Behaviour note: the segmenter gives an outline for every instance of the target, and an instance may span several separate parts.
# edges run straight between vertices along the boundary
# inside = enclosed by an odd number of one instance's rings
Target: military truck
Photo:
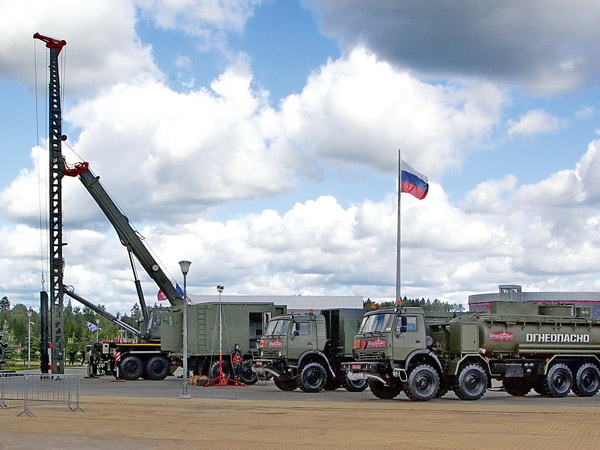
[[[370,389],[376,397],[386,399],[395,398],[402,390],[410,400],[422,401],[443,396],[450,388],[462,400],[477,400],[483,396],[493,380],[498,380],[509,395],[524,396],[533,389],[539,394],[551,397],[564,397],[572,391],[576,396],[593,397],[600,389],[600,320],[589,318],[589,311],[569,305],[542,305],[514,302],[492,302],[489,313],[473,313],[460,316],[444,323],[426,325],[423,309],[414,307],[402,307],[370,312],[366,314],[354,341],[353,362],[342,365],[349,379],[368,380]]]
[[[253,371],[258,374],[273,376],[275,385],[282,391],[292,391],[299,387],[302,391],[313,393],[321,391],[322,389],[333,390],[343,385],[348,391],[361,391],[367,388],[367,381],[363,379],[353,380],[347,378],[341,368],[342,362],[351,361],[353,341],[364,312],[362,309],[333,309],[321,311],[321,314],[289,314],[275,317],[269,321],[264,335],[260,341],[260,357],[251,361]]]
[[[196,304],[187,306],[188,334],[188,369],[197,375],[204,375],[211,379],[217,377],[220,369],[224,377],[231,378],[239,377],[244,384],[255,384],[258,376],[251,370],[249,361],[258,351],[258,344],[266,325],[271,317],[285,313],[287,308],[269,302],[259,303],[228,303],[210,302]],[[153,380],[162,380],[182,364],[183,356],[183,305],[155,310],[151,316],[150,329],[160,339],[139,342],[128,339],[117,339],[100,343],[102,356],[95,364],[107,366],[108,371],[126,380],[135,380],[141,377]],[[234,349],[242,358],[235,374],[232,359]],[[219,353],[222,353],[221,369],[219,367]]]
[[[285,306],[268,303],[202,303],[188,306],[188,368],[196,375],[206,375],[211,379],[219,376],[219,352],[223,354],[221,371],[226,378],[233,378],[237,375],[245,384],[254,384],[257,380],[256,374],[251,370],[250,361],[258,353],[259,343],[268,322],[272,317],[284,314],[287,310]],[[170,354],[173,359],[183,357],[182,340],[182,320],[183,316],[181,307],[173,307],[161,315],[161,349]],[[232,352],[241,352],[242,361],[239,373],[235,374],[232,362]],[[222,343],[222,349],[218,348],[220,339]],[[218,326],[222,327],[220,334]]]

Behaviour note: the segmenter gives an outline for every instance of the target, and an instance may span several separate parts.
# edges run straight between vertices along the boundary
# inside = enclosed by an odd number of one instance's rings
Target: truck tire
[[[240,368],[239,374],[241,381],[247,385],[251,385],[255,384],[258,380],[258,375],[252,371],[252,366],[250,361],[244,361]]]
[[[469,364],[462,369],[459,374],[457,379],[457,383],[454,389],[455,394],[461,399],[470,401],[480,399],[485,393],[487,388],[488,380],[487,374],[480,364]]]
[[[558,398],[567,396],[573,387],[573,377],[572,373],[567,365],[562,363],[557,363],[551,366],[543,380],[543,388],[549,397]]]
[[[143,374],[144,366],[142,360],[138,356],[134,355],[128,355],[121,361],[120,370],[120,375],[122,379],[129,380],[136,380],[140,378]]]
[[[308,393],[316,393],[321,391],[324,387],[327,381],[327,373],[324,367],[319,362],[314,362],[306,365],[302,370],[299,379],[299,385],[301,390]]]
[[[520,378],[514,378],[505,378],[502,382],[504,389],[509,395],[516,396],[524,396],[528,394],[532,388],[532,384],[526,379]]]
[[[298,386],[298,382],[294,379],[290,378],[283,380],[282,379],[278,377],[274,377],[273,379],[276,387],[281,390],[290,392],[295,390]]]
[[[392,399],[396,397],[402,391],[403,387],[403,383],[399,380],[394,381],[393,385],[389,386],[376,379],[370,379],[368,384],[371,391],[377,398],[384,399]]]
[[[440,380],[437,371],[431,366],[427,364],[419,364],[410,373],[407,382],[405,382],[403,388],[404,392],[409,399],[415,401],[426,401],[435,397],[440,387]]]
[[[346,374],[344,377],[344,388],[349,392],[362,392],[367,388],[369,384],[369,380],[366,378],[362,380],[349,380]]]
[[[145,369],[144,378],[150,380],[162,380],[166,378],[169,373],[169,362],[165,356],[161,355],[157,355],[150,358],[146,365]]]
[[[221,369],[219,369],[219,360],[213,362],[210,366],[208,373],[208,379],[214,379],[220,376],[220,370],[223,377],[231,379],[233,376],[233,372],[230,365],[227,361],[223,360],[221,362]]]
[[[573,392],[578,396],[583,397],[590,397],[596,395],[600,387],[600,372],[597,366],[592,363],[585,363],[580,366],[575,377],[575,382],[572,388]]]

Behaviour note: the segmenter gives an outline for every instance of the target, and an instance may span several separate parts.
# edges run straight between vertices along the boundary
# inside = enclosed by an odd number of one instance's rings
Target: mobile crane
[[[102,309],[87,301],[71,290],[65,288],[65,293],[131,332],[139,337],[138,341],[132,342],[122,340],[105,343],[94,350],[92,357],[95,362],[104,361],[115,371],[118,367],[122,377],[126,379],[138,378],[139,374],[149,379],[163,379],[169,374],[170,368],[174,365],[167,353],[160,349],[159,311],[152,315],[149,314],[135,264],[134,257],[157,285],[172,306],[183,305],[183,299],[143,242],[142,238],[133,228],[128,220],[99,181],[99,177],[93,174],[87,162],[80,162],[71,167],[64,165],[63,175],[77,177],[98,205],[114,228],[121,242],[127,249],[133,273],[136,290],[142,313],[142,329],[138,330],[123,323]]]

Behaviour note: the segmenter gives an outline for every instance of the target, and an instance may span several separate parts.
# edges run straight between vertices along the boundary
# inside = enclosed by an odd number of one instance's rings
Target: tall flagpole
[[[397,260],[396,283],[396,305],[398,300],[401,300],[401,193],[402,171],[402,165],[401,150],[398,151],[399,156],[398,171],[398,197],[397,220]]]

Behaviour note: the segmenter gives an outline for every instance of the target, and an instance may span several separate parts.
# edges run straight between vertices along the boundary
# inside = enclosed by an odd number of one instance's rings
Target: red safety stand
[[[219,358],[219,375],[215,378],[209,381],[204,387],[223,386],[246,386],[246,384],[236,380],[227,377],[223,375],[222,368],[222,353],[220,353]]]

